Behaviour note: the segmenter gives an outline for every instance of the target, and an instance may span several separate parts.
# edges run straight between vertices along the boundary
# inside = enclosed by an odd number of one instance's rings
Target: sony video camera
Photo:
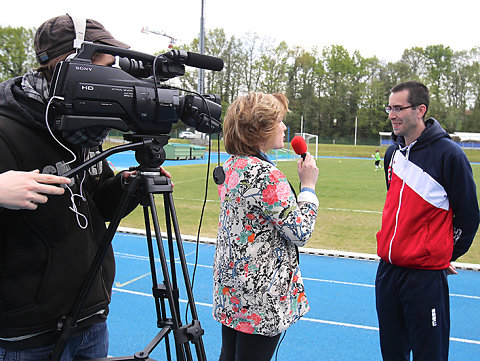
[[[184,75],[186,65],[204,69],[219,71],[223,69],[223,61],[219,58],[179,50],[175,50],[156,56],[121,48],[106,45],[84,42],[80,50],[76,55],[57,64],[52,80],[50,92],[52,99],[52,109],[55,129],[61,131],[73,131],[90,127],[114,128],[124,132],[131,131],[136,134],[149,135],[169,134],[173,123],[180,119],[186,124],[203,133],[211,134],[221,132],[220,120],[222,111],[219,96],[207,94],[202,97],[195,95],[181,95],[177,89],[161,84],[165,80]],[[110,54],[119,57],[119,67],[111,67],[92,64],[91,59],[95,52]]]

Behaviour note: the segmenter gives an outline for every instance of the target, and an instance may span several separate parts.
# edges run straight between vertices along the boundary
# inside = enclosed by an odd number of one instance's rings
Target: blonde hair
[[[229,107],[224,119],[223,130],[225,149],[229,154],[238,155],[255,155],[259,153],[261,146],[267,145],[271,142],[276,130],[277,123],[283,120],[288,110],[288,100],[285,95],[280,93],[268,94],[257,92],[251,92],[246,95],[238,97]]]

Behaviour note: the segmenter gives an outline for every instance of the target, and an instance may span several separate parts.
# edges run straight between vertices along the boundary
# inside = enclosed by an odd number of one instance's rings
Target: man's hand
[[[451,263],[450,265],[447,269],[447,275],[454,275],[458,274],[458,273],[455,268]]]
[[[47,174],[41,174],[38,169],[30,172],[14,171],[9,171],[0,174],[0,207],[15,210],[25,209],[30,210],[35,210],[39,204],[45,204],[48,200],[47,195],[62,195],[65,190],[57,185],[68,184],[72,181],[68,178]]]

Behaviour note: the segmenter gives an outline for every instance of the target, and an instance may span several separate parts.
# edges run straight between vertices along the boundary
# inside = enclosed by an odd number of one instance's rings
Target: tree
[[[262,77],[260,83],[260,87],[263,91],[268,93],[281,92],[285,92],[287,76],[288,61],[290,54],[287,44],[285,42],[281,42],[278,46],[266,48],[260,59],[260,67],[262,71]]]
[[[287,118],[287,126],[290,126],[293,132],[300,131],[300,121],[302,117],[305,121],[303,131],[313,133],[322,133],[321,114],[321,108],[320,99],[317,93],[317,88],[321,88],[323,69],[318,61],[316,52],[309,52],[297,47],[291,51],[292,57],[292,64],[287,68],[288,78],[286,93],[289,98],[291,113]]]
[[[3,81],[10,78],[22,75],[31,70],[36,65],[35,54],[33,47],[34,30],[21,27],[16,28],[8,26],[9,27],[0,27],[0,80]]]

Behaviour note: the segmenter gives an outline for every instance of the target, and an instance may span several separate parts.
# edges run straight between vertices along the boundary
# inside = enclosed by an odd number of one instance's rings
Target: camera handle
[[[169,339],[168,334],[173,331],[176,350],[177,360],[186,361],[193,360],[189,342],[194,343],[198,361],[207,361],[202,338],[204,331],[201,327],[198,318],[191,285],[180,232],[172,195],[173,189],[170,179],[161,175],[159,169],[144,171],[140,164],[138,174],[130,177],[127,183],[114,216],[107,229],[77,298],[71,313],[59,327],[60,335],[51,357],[52,361],[60,360],[66,344],[68,340],[76,329],[76,325],[80,311],[92,286],[118,228],[120,222],[128,207],[129,199],[134,196],[141,195],[141,204],[143,209],[153,287],[152,287],[157,315],[157,325],[161,330],[143,351],[138,352],[131,356],[117,358],[97,359],[95,361],[132,360],[148,360],[155,361],[148,356],[160,342],[165,338],[165,346],[168,360],[171,360]],[[182,325],[180,316],[179,293],[176,276],[172,226],[177,246],[177,251],[181,266],[192,319],[190,324]],[[162,194],[164,199],[165,217],[170,265],[170,274],[169,272],[155,205],[154,194]],[[106,151],[86,162],[82,165],[64,174],[64,176],[74,176],[90,166],[90,162],[96,163],[109,155],[128,149],[139,149],[146,144],[152,143],[147,139],[143,142],[119,146],[105,155]],[[163,284],[158,284],[154,258],[153,243],[150,222],[150,215],[152,220],[164,280]],[[167,317],[165,303],[167,299],[171,317]]]

